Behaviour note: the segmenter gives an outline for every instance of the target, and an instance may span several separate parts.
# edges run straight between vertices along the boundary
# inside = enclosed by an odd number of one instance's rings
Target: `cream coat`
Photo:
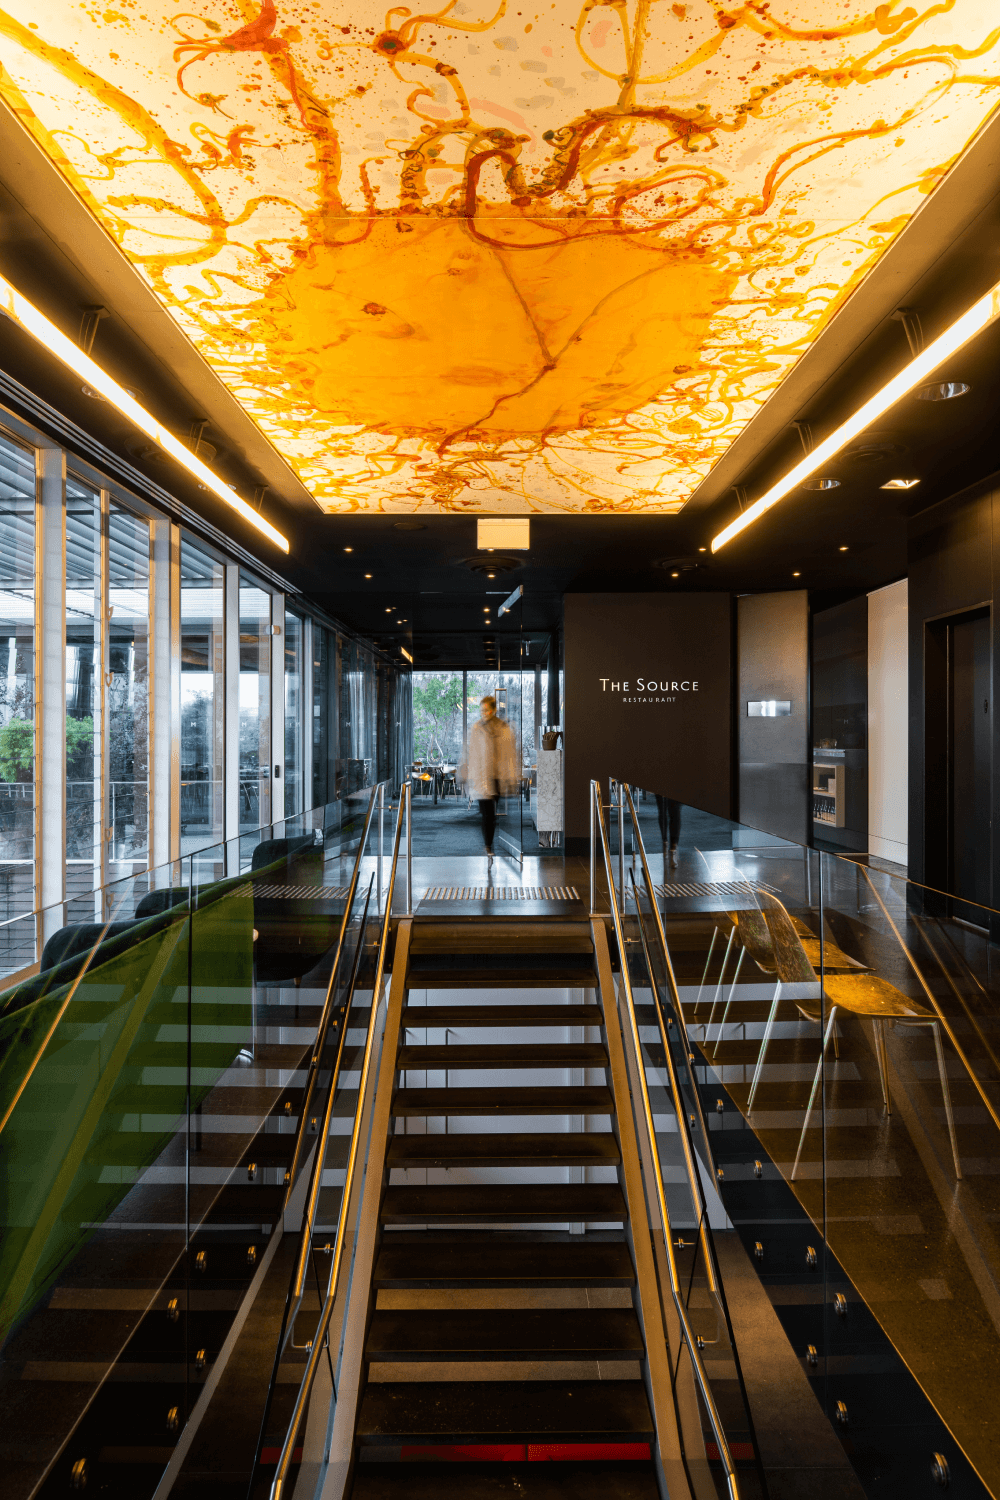
[[[498,795],[511,795],[518,787],[518,772],[515,737],[507,722],[495,717],[476,723],[469,735],[467,762],[468,792],[473,799],[486,799]]]

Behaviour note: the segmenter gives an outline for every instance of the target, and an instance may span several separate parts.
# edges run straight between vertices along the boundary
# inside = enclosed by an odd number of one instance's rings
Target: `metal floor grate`
[[[423,900],[474,901],[531,901],[550,900],[579,901],[579,895],[576,887],[556,886],[530,887],[456,886],[434,886],[425,891]]]
[[[670,899],[693,896],[744,896],[758,890],[777,893],[777,888],[760,881],[725,881],[716,883],[698,882],[658,884],[654,887],[656,895],[661,898]]]
[[[277,885],[256,885],[253,887],[255,896],[268,898],[315,900],[329,900],[346,899],[349,887],[323,887],[292,885]]]

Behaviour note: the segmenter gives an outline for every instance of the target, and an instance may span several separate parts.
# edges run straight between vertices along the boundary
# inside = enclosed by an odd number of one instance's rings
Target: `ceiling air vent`
[[[465,560],[464,565],[473,572],[489,577],[494,577],[511,572],[523,566],[523,560],[518,558],[501,554],[483,553],[474,556]]]

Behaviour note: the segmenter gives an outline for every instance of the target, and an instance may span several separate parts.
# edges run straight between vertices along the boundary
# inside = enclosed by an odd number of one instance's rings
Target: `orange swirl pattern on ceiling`
[[[0,92],[326,511],[676,512],[889,244],[1000,101],[1000,23],[995,0],[937,0],[920,8],[893,0],[758,0],[732,7],[703,0],[556,0],[456,0],[427,15],[359,0],[192,0],[184,13],[160,0],[111,0],[106,4],[21,0],[0,11]]]

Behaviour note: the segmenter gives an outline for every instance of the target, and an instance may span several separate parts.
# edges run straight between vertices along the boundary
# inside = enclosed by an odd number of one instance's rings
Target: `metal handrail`
[[[364,1099],[367,1089],[376,1032],[376,1020],[384,978],[386,957],[391,924],[392,899],[399,856],[406,787],[401,787],[394,837],[392,857],[373,988],[368,1028],[358,1090],[358,1103],[353,1128],[328,1285],[305,1371],[297,1396],[270,1492],[270,1500],[280,1500],[285,1488],[299,1429],[303,1420],[327,1337],[337,1294],[344,1251],[349,1209],[358,1162]]]
[[[591,781],[591,821],[600,835],[606,875],[609,883],[611,911],[619,953],[620,968],[634,1050],[637,1061],[641,1100],[647,1133],[652,1145],[651,1156],[673,1300],[688,1348],[700,1394],[707,1412],[725,1474],[731,1500],[739,1500],[740,1493],[733,1460],[690,1322],[683,1296],[671,1233],[661,1166],[657,1149],[654,1124],[640,1042],[626,954],[623,926],[613,879],[610,851],[598,783]]]
[[[296,1181],[305,1133],[305,1126],[319,1074],[320,1064],[332,1018],[333,999],[351,911],[353,907],[359,881],[361,868],[376,807],[380,801],[384,783],[379,783],[372,789],[345,902],[344,918],[338,937],[330,972],[330,977],[313,1047],[288,1174],[286,1193],[283,1210],[287,1210]],[[380,829],[379,857],[381,857],[381,827]]]

